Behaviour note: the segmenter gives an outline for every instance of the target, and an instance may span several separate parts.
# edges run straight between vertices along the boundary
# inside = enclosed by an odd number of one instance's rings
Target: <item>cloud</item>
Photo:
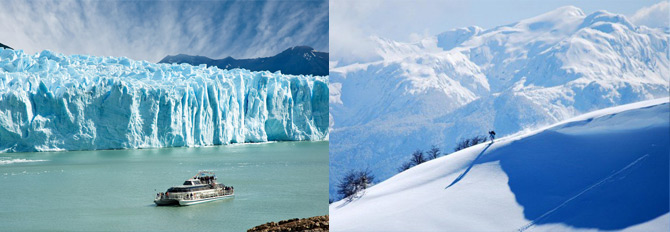
[[[408,1],[404,0],[372,0],[358,1],[344,0],[342,1],[330,1],[330,33],[329,37],[330,43],[330,60],[337,61],[338,66],[359,62],[365,62],[380,59],[375,50],[376,44],[370,37],[380,37],[403,42],[415,41],[423,37],[451,29],[456,21],[448,19],[464,15],[463,9],[469,4],[456,0],[441,1],[423,0]],[[470,26],[469,22],[460,22],[465,26]]]
[[[368,31],[368,26],[361,22],[367,10],[375,7],[379,3],[374,1],[330,1],[329,5],[330,11],[330,16],[329,25],[330,31],[329,35],[330,47],[330,60],[340,65],[358,62],[363,62],[373,60],[378,58],[375,51],[376,44],[369,38],[372,32]]]
[[[271,56],[289,47],[300,45],[306,45],[322,51],[328,51],[328,0],[286,1],[271,0],[267,1],[83,1],[9,0],[3,2],[0,8],[0,42],[16,49],[22,49],[29,53],[34,53],[46,49],[67,54],[87,54],[101,56],[124,56],[140,60],[157,61],[167,55],[182,53],[220,58],[228,56],[243,58]]]
[[[630,18],[632,22],[638,25],[644,25],[648,27],[657,28],[663,28],[665,29],[670,27],[670,2],[666,1],[662,1],[654,5],[648,7],[644,7],[635,12]]]

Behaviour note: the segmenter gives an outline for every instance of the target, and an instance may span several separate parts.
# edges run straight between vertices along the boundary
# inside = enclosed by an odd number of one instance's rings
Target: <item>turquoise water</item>
[[[183,148],[30,153],[0,153],[0,231],[34,230],[43,231],[179,231],[245,231],[254,226],[271,221],[328,214],[328,142],[277,142],[279,143],[248,144],[198,148]],[[186,207],[157,207],[152,203],[156,193],[183,182],[202,169],[216,172],[219,182],[235,187],[236,196],[230,199]]]

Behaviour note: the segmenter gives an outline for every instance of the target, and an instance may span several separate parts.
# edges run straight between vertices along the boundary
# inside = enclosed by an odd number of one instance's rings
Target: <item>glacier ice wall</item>
[[[48,51],[33,55],[26,54],[22,51],[0,49],[0,152],[13,152],[68,150],[81,150],[211,145],[252,142],[295,140],[322,140],[327,138],[329,121],[328,114],[328,77],[298,76],[266,72],[252,72],[240,69],[222,70],[214,67],[168,64],[156,64],[144,61],[136,61],[126,58],[77,55],[68,56]]]

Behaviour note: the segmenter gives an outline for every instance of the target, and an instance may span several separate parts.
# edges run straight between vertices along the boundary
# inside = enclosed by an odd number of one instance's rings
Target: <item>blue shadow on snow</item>
[[[670,136],[666,127],[644,129],[644,133],[638,133],[633,136],[629,133],[611,133],[602,136],[566,134],[554,131],[546,131],[492,151],[474,163],[482,163],[499,161],[502,168],[509,178],[508,184],[518,203],[524,207],[524,217],[537,225],[553,223],[560,223],[579,228],[593,228],[601,230],[617,230],[648,221],[669,212],[669,166]]]
[[[488,144],[472,162],[466,170],[460,175],[450,184],[446,187],[444,188],[446,189],[452,186],[464,178],[464,177],[471,169],[477,162],[480,158],[493,143],[494,142],[492,142]]]

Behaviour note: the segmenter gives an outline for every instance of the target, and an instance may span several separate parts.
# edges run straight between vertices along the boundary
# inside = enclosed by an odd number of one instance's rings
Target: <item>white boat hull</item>
[[[234,194],[230,195],[227,195],[214,197],[199,199],[188,200],[182,199],[178,201],[179,205],[184,206],[197,204],[209,202],[219,200],[221,200],[234,197]]]

